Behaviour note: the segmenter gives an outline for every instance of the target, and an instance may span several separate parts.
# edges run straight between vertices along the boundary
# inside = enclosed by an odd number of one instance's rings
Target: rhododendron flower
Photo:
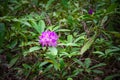
[[[92,15],[93,13],[93,9],[89,9],[88,14]]]
[[[43,45],[41,46],[51,46],[55,47],[57,44],[58,37],[56,33],[54,31],[50,31],[48,30],[44,32],[43,31],[40,37],[39,35],[39,43]]]

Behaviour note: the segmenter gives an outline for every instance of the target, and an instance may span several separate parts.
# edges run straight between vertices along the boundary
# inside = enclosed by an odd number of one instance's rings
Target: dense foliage
[[[120,79],[120,9],[119,0],[0,0],[0,76],[0,80],[116,80]]]

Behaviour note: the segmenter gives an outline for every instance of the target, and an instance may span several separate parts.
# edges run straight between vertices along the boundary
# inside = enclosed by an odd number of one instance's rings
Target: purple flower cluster
[[[54,31],[50,31],[48,30],[44,32],[42,32],[42,34],[43,35],[39,36],[39,43],[43,45],[41,46],[51,46],[55,47],[57,44],[58,37],[56,33]]]
[[[93,13],[93,9],[89,9],[88,14],[92,15]]]

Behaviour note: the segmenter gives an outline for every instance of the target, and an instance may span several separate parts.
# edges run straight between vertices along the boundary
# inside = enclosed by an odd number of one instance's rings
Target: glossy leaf
[[[85,67],[84,63],[79,60],[75,58],[73,60],[77,63],[84,68]]]
[[[44,31],[45,27],[45,22],[42,20],[39,21],[37,25],[37,22],[36,22],[32,20],[30,21],[34,29],[40,34]]]
[[[26,64],[22,64],[22,66],[26,69],[31,69],[32,67],[30,65]]]
[[[9,68],[11,68],[14,64],[15,66],[15,64],[19,58],[17,55],[16,57],[15,57],[11,60],[9,64]]]
[[[72,35],[68,35],[67,38],[68,43],[72,43],[73,39],[73,36]]]
[[[95,69],[93,68],[101,67],[107,65],[104,63],[99,63],[101,64],[97,64],[91,67],[90,69]]]
[[[55,59],[54,55],[49,54],[45,55],[50,59],[46,61],[49,62],[53,64],[55,69],[58,70],[60,70],[60,65],[56,59]]]
[[[90,58],[86,58],[84,62],[84,63],[87,69],[88,67],[89,69],[91,62]]]
[[[40,20],[38,24],[38,28],[37,28],[40,34],[41,33],[44,31],[45,27],[45,22],[42,20]]]
[[[52,55],[57,55],[58,53],[58,51],[56,47],[49,47],[49,49]]]
[[[34,46],[36,47],[31,47],[29,50],[29,52],[33,52],[37,50],[40,50],[40,47],[38,46]]]
[[[93,43],[95,39],[96,35],[95,34],[92,38],[91,37],[87,43],[85,43],[85,44],[81,49],[80,54],[83,55],[83,53],[87,51],[91,46]]]

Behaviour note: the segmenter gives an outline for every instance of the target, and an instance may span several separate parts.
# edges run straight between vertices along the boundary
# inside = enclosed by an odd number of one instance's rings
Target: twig
[[[90,32],[87,27],[86,23],[83,21],[82,22],[84,29],[85,33],[86,31],[87,37],[89,37],[90,33]]]

